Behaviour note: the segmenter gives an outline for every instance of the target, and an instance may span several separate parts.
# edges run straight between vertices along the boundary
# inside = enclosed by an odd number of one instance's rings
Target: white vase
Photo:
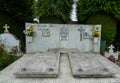
[[[31,43],[33,42],[33,37],[32,36],[28,36],[27,39],[28,42]]]
[[[94,37],[94,43],[98,43],[99,38],[98,37]]]

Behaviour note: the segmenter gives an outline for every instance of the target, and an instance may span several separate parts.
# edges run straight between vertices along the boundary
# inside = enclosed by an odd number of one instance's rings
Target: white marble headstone
[[[15,46],[19,47],[20,42],[19,41],[13,34],[9,33],[8,28],[10,27],[6,25],[8,24],[6,24],[3,28],[5,28],[5,29],[4,33],[0,34],[0,45],[1,43],[4,47],[6,51],[7,50],[9,53]]]

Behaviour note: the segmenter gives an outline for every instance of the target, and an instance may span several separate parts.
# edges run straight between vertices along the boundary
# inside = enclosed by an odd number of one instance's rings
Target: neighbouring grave
[[[34,35],[32,36],[30,36],[26,35],[26,51],[27,53],[42,52],[46,52],[50,49],[57,48],[75,48],[80,52],[88,52],[99,53],[100,51],[101,32],[101,25],[83,25],[67,24],[40,24],[26,23],[26,30],[28,30],[31,26],[34,31]],[[28,41],[30,40],[32,39],[32,41]],[[94,36],[93,34],[94,31]]]
[[[109,51],[107,52],[105,52],[105,57],[109,59],[107,60],[111,60],[109,61],[116,63],[117,62],[119,53],[118,52],[114,52],[113,48],[114,49],[115,48],[112,44],[108,47]]]
[[[4,24],[6,25],[2,28],[5,28],[4,33],[0,34],[0,44],[4,46],[5,50],[9,51],[8,52],[12,51],[12,49],[15,49],[19,51],[20,49],[19,50],[20,42],[16,36],[10,33],[9,33],[8,29],[11,27],[7,26],[7,24]]]

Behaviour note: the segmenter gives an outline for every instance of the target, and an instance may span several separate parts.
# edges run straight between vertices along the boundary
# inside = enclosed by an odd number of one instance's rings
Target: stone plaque
[[[65,41],[69,39],[69,29],[67,28],[62,28],[60,34],[60,40],[61,40]]]
[[[42,36],[45,37],[50,37],[50,31],[47,27],[47,29],[43,29],[42,32]]]
[[[86,39],[92,39],[92,32],[84,32],[83,34],[83,38]]]

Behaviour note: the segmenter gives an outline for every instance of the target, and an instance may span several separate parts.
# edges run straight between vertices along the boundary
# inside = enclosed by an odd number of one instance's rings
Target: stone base
[[[52,52],[54,53],[50,52],[47,52],[49,53],[39,53],[36,55],[34,54],[28,57],[28,61],[25,62],[27,63],[22,64],[23,66],[18,69],[20,70],[16,70],[18,71],[13,74],[17,77],[57,77],[59,73],[59,63],[60,53],[55,52],[57,53]]]
[[[115,73],[115,77],[113,78],[86,78],[88,79],[84,78],[75,78],[71,75],[74,73],[71,72],[70,61],[68,58],[68,56],[69,52],[67,55],[62,55],[60,58],[60,66],[59,64],[60,68],[59,75],[57,78],[16,78],[15,75],[12,74],[16,72],[16,70],[21,70],[19,69],[26,67],[23,65],[27,64],[34,66],[33,69],[35,66],[35,68],[39,65],[34,65],[30,63],[30,64],[28,63],[31,58],[32,60],[36,62],[35,58],[32,56],[36,56],[35,57],[42,54],[42,53],[34,53],[36,54],[26,54],[24,55],[19,59],[1,71],[0,72],[0,83],[119,83],[120,81],[120,67],[119,67],[116,65],[107,60],[106,58],[98,56],[94,54],[88,54],[84,53],[81,55],[87,55],[87,57],[82,60],[85,60],[85,62],[87,58],[90,57],[91,57],[91,55],[99,57],[97,58],[99,59],[94,59],[95,62],[99,60],[103,66],[107,67],[109,70],[110,71],[114,72]],[[54,52],[52,53],[47,52],[49,53],[47,54],[48,53],[43,53],[43,55],[44,57],[45,55],[45,54],[49,57],[50,56],[53,54],[54,54]],[[48,62],[50,63],[47,59],[46,62],[47,60],[47,64]],[[73,66],[76,67],[77,67],[77,65]],[[77,57],[79,56],[75,56],[73,57]],[[76,62],[80,62],[79,60]],[[80,52],[78,55],[81,54]],[[52,59],[54,59],[53,56]],[[95,65],[90,65],[93,66]],[[42,60],[43,58],[42,56]],[[92,58],[88,58],[90,59]],[[40,58],[39,59],[40,61]]]
[[[87,54],[79,53],[80,54],[74,53],[70,53],[69,56],[69,58],[72,70],[72,73],[74,77],[90,78],[106,78],[113,77],[114,73],[111,73],[113,72],[108,69],[110,68],[105,67],[104,64],[102,64],[99,60],[100,57],[103,57],[100,55]]]
[[[52,48],[48,49],[48,52],[54,52],[67,53],[78,53],[79,52],[77,48]]]

